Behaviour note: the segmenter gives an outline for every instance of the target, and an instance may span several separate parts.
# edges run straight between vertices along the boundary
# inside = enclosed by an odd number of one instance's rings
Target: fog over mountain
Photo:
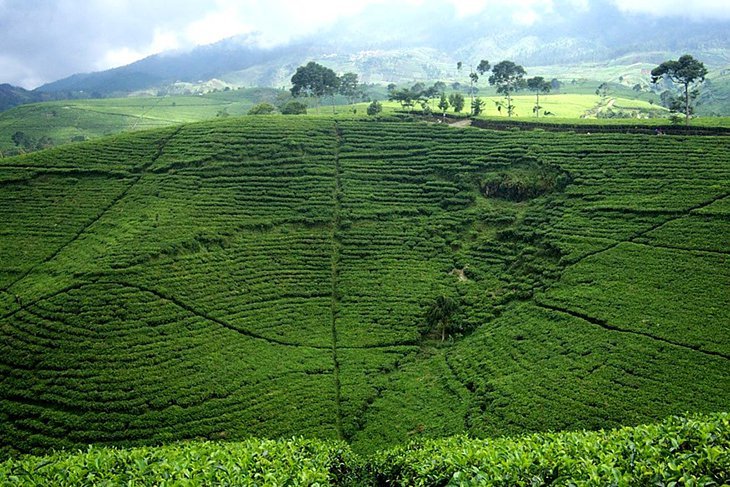
[[[730,6],[714,0],[693,3],[691,10],[679,2],[627,2],[623,0],[535,0],[478,2],[446,1],[364,1],[344,8],[335,1],[311,6],[318,14],[273,1],[267,18],[261,15],[265,8],[259,1],[245,15],[231,7],[236,2],[219,1],[213,14],[205,14],[187,1],[174,14],[189,23],[178,35],[168,31],[172,23],[147,19],[148,28],[154,28],[152,45],[174,48],[121,67],[89,74],[79,74],[42,85],[38,91],[87,91],[105,95],[161,87],[177,81],[196,83],[216,78],[232,85],[283,86],[299,64],[313,59],[340,71],[348,70],[358,72],[365,82],[393,82],[452,77],[457,59],[468,65],[484,58],[494,61],[508,58],[529,67],[617,61],[653,63],[690,51],[711,67],[722,68],[730,64]],[[151,48],[140,44],[112,49],[105,52],[90,51],[85,54],[110,57],[110,52],[137,54]],[[218,25],[217,33],[247,31],[208,45],[192,47],[191,41],[211,39]],[[13,41],[8,43],[9,49],[0,58],[4,73],[11,73]],[[8,26],[9,5],[17,2],[0,0],[0,27]],[[165,19],[164,10],[151,8],[158,2],[151,1],[147,7],[132,1],[142,12]],[[83,49],[70,66],[99,66],[100,59],[82,62]],[[112,27],[108,37],[124,44],[124,29]],[[15,25],[1,37],[18,38],[20,26]],[[149,38],[138,24],[131,37],[140,39]],[[83,22],[76,20],[79,32],[66,32],[73,39],[83,31]],[[91,10],[102,16],[103,9],[93,1]],[[41,79],[48,75],[39,71],[26,79]],[[27,72],[32,71],[33,55],[28,55]],[[308,13],[297,22],[291,15]],[[42,46],[52,52],[55,46]],[[26,4],[43,4],[39,0]],[[215,12],[229,15],[216,17]]]

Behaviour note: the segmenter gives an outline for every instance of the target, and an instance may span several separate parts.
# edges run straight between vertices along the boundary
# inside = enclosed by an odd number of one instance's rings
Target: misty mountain
[[[30,91],[20,87],[13,86],[9,84],[0,84],[0,112],[19,105],[43,101],[51,99],[50,95],[41,93],[37,91]]]
[[[508,58],[526,66],[560,66],[588,63],[657,63],[688,51],[712,67],[730,66],[730,21],[690,21],[679,18],[624,14],[609,4],[594,5],[585,10],[577,9],[552,13],[527,25],[522,24],[496,8],[488,9],[480,15],[466,19],[457,17],[452,10],[427,3],[422,7],[395,6],[386,12],[378,6],[309,37],[288,44],[270,48],[259,47],[253,36],[237,37],[187,51],[169,52],[151,56],[129,65],[101,72],[75,75],[40,87],[38,92],[82,91],[106,96],[162,87],[178,82],[198,83],[216,78],[234,86],[286,86],[296,67],[310,60],[316,60],[340,72],[355,71],[366,82],[410,82],[416,80],[454,79],[456,61],[463,61],[467,67],[485,58],[493,62]]]

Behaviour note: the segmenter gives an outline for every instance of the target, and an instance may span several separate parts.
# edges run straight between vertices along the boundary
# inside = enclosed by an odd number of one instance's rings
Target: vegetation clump
[[[489,198],[500,198],[517,202],[528,200],[556,191],[562,191],[570,181],[570,176],[565,172],[553,166],[540,164],[535,160],[500,171],[487,173],[482,179],[480,185],[483,195]]]

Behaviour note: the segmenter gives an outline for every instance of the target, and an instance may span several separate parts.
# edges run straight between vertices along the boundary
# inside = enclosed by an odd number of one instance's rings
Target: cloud
[[[730,20],[730,0],[663,0],[659,1],[655,0],[612,0],[614,4],[624,13],[637,14],[647,14],[655,16],[661,16],[684,17],[699,20]]]
[[[363,39],[371,35],[372,27],[388,25],[388,33],[396,43],[399,39],[416,42],[415,33],[439,30],[446,24],[463,24],[521,28],[547,24],[563,14],[588,11],[600,5],[626,13],[718,19],[730,19],[730,0],[507,0],[206,0],[178,0],[173,3],[161,0],[0,0],[0,81],[31,87],[76,73],[105,69],[129,63],[158,52],[173,49],[187,49],[196,45],[212,43],[237,34],[256,33],[255,37],[263,46],[273,46],[326,29],[338,28],[339,33],[356,24],[360,29],[347,34]]]

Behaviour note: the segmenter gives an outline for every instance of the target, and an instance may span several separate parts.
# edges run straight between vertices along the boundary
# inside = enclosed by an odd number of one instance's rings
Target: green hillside
[[[239,440],[253,436],[343,439],[363,453],[417,438],[467,433],[478,437],[541,431],[610,428],[653,421],[676,413],[727,411],[730,406],[730,264],[730,171],[728,138],[527,132],[457,129],[434,124],[316,118],[248,117],[185,125],[111,137],[0,161],[0,446],[4,455],[97,445],[139,446],[188,439]],[[458,304],[446,341],[424,319],[430,302],[448,295]]]
[[[119,98],[66,100],[23,105],[0,113],[0,155],[17,147],[12,138],[16,132],[22,132],[37,142],[44,137],[50,139],[45,145],[60,145],[75,141],[91,139],[123,132],[175,125],[182,123],[212,119],[222,116],[239,116],[245,114],[255,103],[274,100],[279,90],[263,88],[252,88],[239,90],[212,92],[202,95],[154,96]]]

